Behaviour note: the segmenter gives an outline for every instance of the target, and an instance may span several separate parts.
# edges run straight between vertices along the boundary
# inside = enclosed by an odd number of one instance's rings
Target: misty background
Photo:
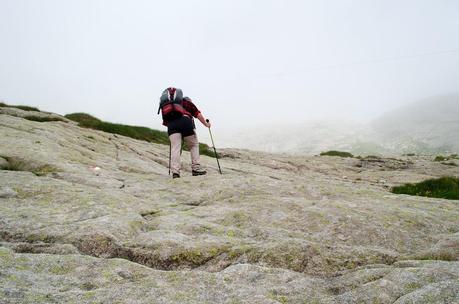
[[[417,150],[410,146],[430,136],[436,141],[444,133],[450,136],[437,146],[445,150],[453,150],[459,147],[457,118],[459,101],[459,2],[451,0],[380,0],[290,1],[252,0],[213,1],[209,0],[172,1],[32,0],[0,0],[0,100],[10,104],[25,104],[58,113],[86,112],[106,121],[145,126],[162,130],[160,116],[156,115],[159,95],[168,86],[180,87],[193,100],[206,117],[211,119],[217,146],[235,146],[270,151],[315,153],[319,150],[336,146],[354,151],[356,143],[363,146],[362,151],[378,150],[367,140],[393,140],[401,132],[390,128],[415,113],[419,114],[407,128],[413,131],[387,144],[382,150],[411,142],[401,150]],[[424,119],[437,109],[449,117],[438,114],[438,119],[422,130]],[[202,141],[209,142],[208,134],[204,127],[198,125],[198,135]],[[425,110],[418,113],[416,104],[425,105]],[[449,121],[440,126],[437,121]]]

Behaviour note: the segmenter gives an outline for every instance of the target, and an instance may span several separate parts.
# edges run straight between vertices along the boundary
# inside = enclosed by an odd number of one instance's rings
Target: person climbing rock
[[[169,87],[161,93],[158,115],[161,110],[163,121],[163,125],[167,126],[170,143],[170,168],[173,178],[179,178],[181,166],[181,152],[182,138],[190,150],[193,176],[205,175],[206,171],[200,166],[199,144],[195,129],[195,125],[193,117],[197,118],[205,127],[210,128],[211,124],[204,117],[189,97],[183,97],[183,93],[181,89]]]

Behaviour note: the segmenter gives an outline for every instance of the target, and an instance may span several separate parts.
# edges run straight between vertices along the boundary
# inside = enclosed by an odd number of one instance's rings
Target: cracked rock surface
[[[191,177],[189,153],[184,152],[182,178],[172,180],[168,173],[168,147],[135,140],[122,136],[81,128],[69,121],[35,122],[22,118],[21,110],[0,113],[0,160],[11,170],[0,170],[0,303],[459,303],[459,201],[391,194],[390,186],[446,175],[459,176],[459,168],[432,161],[432,156],[355,159],[328,157],[278,155],[231,149],[222,151],[223,175],[218,174],[215,159],[202,156],[202,162],[209,172],[207,176]]]

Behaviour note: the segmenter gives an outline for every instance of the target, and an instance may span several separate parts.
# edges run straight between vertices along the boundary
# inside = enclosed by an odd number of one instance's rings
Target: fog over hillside
[[[459,94],[454,95],[440,96],[426,99],[400,108],[385,114],[378,119],[372,122],[371,126],[375,131],[378,136],[379,140],[392,149],[397,149],[397,145],[405,150],[408,149],[417,149],[421,151],[424,149],[430,149],[442,151],[457,151],[459,148]]]
[[[368,137],[367,132],[363,124],[359,124],[354,122],[341,120],[337,121],[330,121],[318,120],[314,121],[295,124],[275,125],[267,125],[256,128],[248,128],[241,129],[233,133],[226,133],[222,134],[223,145],[229,147],[235,147],[268,152],[277,152],[297,154],[315,154],[331,147],[344,150],[348,150],[352,149],[352,143],[363,141]]]
[[[269,125],[242,129],[231,133],[221,134],[221,139],[223,146],[244,148],[270,152],[282,152],[296,154],[316,154],[325,150],[336,149],[349,151],[354,153],[369,154],[374,153],[378,154],[385,153],[397,154],[404,153],[426,153],[457,152],[459,148],[459,94],[443,95],[418,101],[391,111],[368,123],[360,123],[336,119],[332,121],[312,121],[299,124]]]

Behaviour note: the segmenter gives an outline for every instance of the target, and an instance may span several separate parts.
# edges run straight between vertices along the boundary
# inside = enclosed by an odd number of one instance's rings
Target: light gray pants
[[[172,173],[180,174],[181,164],[180,154],[181,150],[182,136],[180,133],[174,133],[169,136],[171,144],[171,169]],[[182,138],[190,151],[191,156],[192,170],[199,170],[200,166],[199,143],[196,134]]]

